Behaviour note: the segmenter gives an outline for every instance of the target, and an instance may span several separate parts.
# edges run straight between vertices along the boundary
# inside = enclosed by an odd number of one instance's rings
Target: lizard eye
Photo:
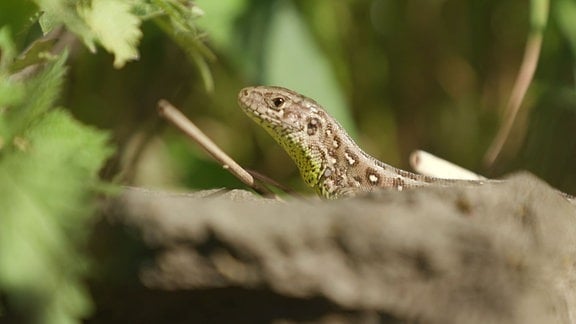
[[[279,108],[283,105],[285,101],[284,98],[278,97],[272,99],[272,105],[273,103],[274,107]]]

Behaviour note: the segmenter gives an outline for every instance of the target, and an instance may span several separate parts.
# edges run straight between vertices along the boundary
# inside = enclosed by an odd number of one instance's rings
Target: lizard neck
[[[305,147],[296,144],[298,141],[290,139],[280,144],[289,152],[289,155],[293,160],[297,166],[303,179],[307,185],[317,188],[325,167],[322,156],[319,150],[315,149],[316,148]]]
[[[298,133],[290,134],[283,134],[276,129],[269,127],[264,127],[273,138],[280,144],[297,166],[303,179],[307,185],[316,188],[318,187],[321,175],[324,170],[324,165],[322,156],[316,146],[302,145],[302,143],[306,141],[303,134]]]

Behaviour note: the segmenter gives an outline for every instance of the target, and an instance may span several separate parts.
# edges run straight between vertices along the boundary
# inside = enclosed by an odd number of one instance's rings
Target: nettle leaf
[[[81,10],[81,15],[89,27],[94,33],[102,46],[115,55],[114,65],[117,69],[123,67],[127,61],[138,59],[138,53],[137,46],[142,35],[140,28],[140,19],[131,12],[132,8],[129,2],[124,2],[116,0],[93,0],[91,7],[86,7]]]
[[[7,109],[2,107],[4,107],[20,103],[24,100],[26,93],[25,86],[22,84],[5,80],[0,76],[0,114]],[[3,134],[6,129],[0,127],[0,135],[7,135]],[[1,143],[0,148],[1,150]]]
[[[27,144],[0,158],[0,204],[3,208],[0,220],[0,290],[6,292],[10,304],[31,320],[49,323],[63,323],[86,316],[91,310],[90,299],[81,280],[88,265],[77,248],[87,236],[89,218],[92,213],[91,203],[91,193],[98,181],[97,172],[110,152],[106,144],[107,136],[103,133],[81,125],[62,110],[54,110],[37,119],[21,139]]]
[[[119,68],[123,67],[128,61],[139,58],[137,47],[142,36],[140,28],[141,19],[133,13],[133,9],[140,2],[131,0],[96,0],[88,1],[66,0],[34,0],[43,13],[40,19],[40,24],[44,33],[48,33],[63,23],[69,30],[78,35],[92,52],[96,51],[95,42],[99,43],[108,51],[114,55],[114,67]]]
[[[164,11],[156,5],[147,1],[135,1],[132,10],[133,13],[142,20],[147,20],[156,17],[164,15]]]
[[[22,97],[19,103],[14,102],[10,107],[6,108],[6,113],[4,117],[10,126],[10,128],[7,132],[8,140],[14,136],[22,132],[28,124],[53,107],[59,95],[64,81],[65,69],[64,65],[67,55],[62,55],[52,62],[47,64],[38,74],[24,81],[5,80],[8,84],[12,84],[16,88],[22,88],[26,95]],[[14,98],[14,96],[8,96],[7,98]],[[2,98],[0,98],[0,102],[3,102]]]
[[[80,253],[88,234],[90,217],[94,212],[93,199],[95,190],[100,184],[97,173],[111,152],[107,144],[107,134],[82,125],[74,120],[67,112],[53,107],[61,91],[65,72],[66,54],[46,63],[37,74],[14,77],[8,74],[14,55],[9,53],[13,45],[9,34],[0,33],[0,52],[9,54],[0,58],[3,68],[0,72],[0,288],[5,304],[25,322],[58,323],[68,323],[77,322],[91,312],[91,302],[83,282],[88,266],[88,259]],[[10,58],[9,63],[2,61]]]
[[[96,49],[95,44],[95,35],[77,13],[80,5],[78,0],[34,0],[43,14],[40,18],[40,24],[45,35],[61,24],[64,24],[71,31],[83,40],[84,44],[94,53]]]

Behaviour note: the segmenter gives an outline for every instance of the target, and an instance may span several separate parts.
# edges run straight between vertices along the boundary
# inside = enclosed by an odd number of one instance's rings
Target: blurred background
[[[518,0],[502,1],[421,0],[293,1],[204,0],[194,2],[205,13],[196,20],[199,37],[214,55],[205,58],[210,74],[208,85],[196,65],[187,58],[185,51],[152,22],[144,22],[139,59],[118,70],[111,66],[112,56],[100,50],[95,56],[80,46],[71,54],[69,80],[63,100],[77,118],[88,124],[111,130],[118,149],[105,174],[110,180],[120,174],[125,182],[147,187],[184,188],[243,187],[178,132],[158,118],[155,108],[158,99],[166,98],[179,107],[221,147],[244,166],[258,171],[300,190],[306,190],[294,165],[268,135],[244,116],[236,104],[236,93],[244,86],[262,84],[288,87],[315,99],[333,114],[368,153],[392,165],[408,169],[408,156],[414,149],[422,149],[489,177],[497,177],[519,170],[528,170],[562,190],[576,192],[576,97],[574,91],[574,46],[575,29],[574,1],[558,0],[550,10],[536,73],[500,155],[491,163],[486,163],[485,156],[506,118],[506,106],[523,60],[526,44],[534,28],[532,19],[541,9],[533,2]]]
[[[84,317],[93,311],[82,281],[94,260],[81,252],[93,228],[95,187],[121,184],[182,191],[210,188],[246,188],[158,115],[155,104],[162,98],[175,104],[238,163],[300,191],[313,194],[303,183],[294,164],[268,134],[246,117],[236,104],[237,91],[248,85],[280,85],[312,97],[336,117],[365,151],[388,164],[407,169],[410,152],[420,148],[488,177],[499,177],[522,169],[533,173],[564,192],[576,193],[576,94],[575,90],[576,0],[513,0],[503,1],[425,0],[201,0],[75,1],[53,0],[1,0],[0,9],[0,207],[0,316],[19,308],[21,315],[34,308],[43,318],[49,311],[56,320]],[[100,259],[99,265],[113,269],[110,273],[138,267],[126,260],[108,264]],[[528,86],[519,106],[508,102],[520,84]],[[49,66],[39,76],[21,71],[43,61]],[[56,44],[38,42],[44,34],[57,31]],[[71,289],[64,291],[53,288],[64,281]],[[55,49],[58,55],[45,53]]]

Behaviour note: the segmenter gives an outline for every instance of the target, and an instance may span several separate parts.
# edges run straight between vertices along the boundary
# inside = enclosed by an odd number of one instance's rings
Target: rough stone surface
[[[174,194],[127,187],[122,195],[107,205],[100,229],[94,236],[93,251],[105,260],[124,260],[128,265],[123,276],[105,267],[93,290],[100,311],[93,320],[168,320],[172,322],[208,321],[217,322],[279,322],[288,321],[357,322],[488,323],[568,323],[576,321],[575,269],[576,255],[576,209],[574,204],[534,177],[523,173],[499,184],[474,187],[425,188],[400,192],[384,191],[348,200],[322,201],[317,199],[280,201],[264,199],[242,190],[214,190],[188,194]],[[114,239],[98,241],[98,233],[118,232]],[[129,317],[129,309],[139,310],[140,318]]]

